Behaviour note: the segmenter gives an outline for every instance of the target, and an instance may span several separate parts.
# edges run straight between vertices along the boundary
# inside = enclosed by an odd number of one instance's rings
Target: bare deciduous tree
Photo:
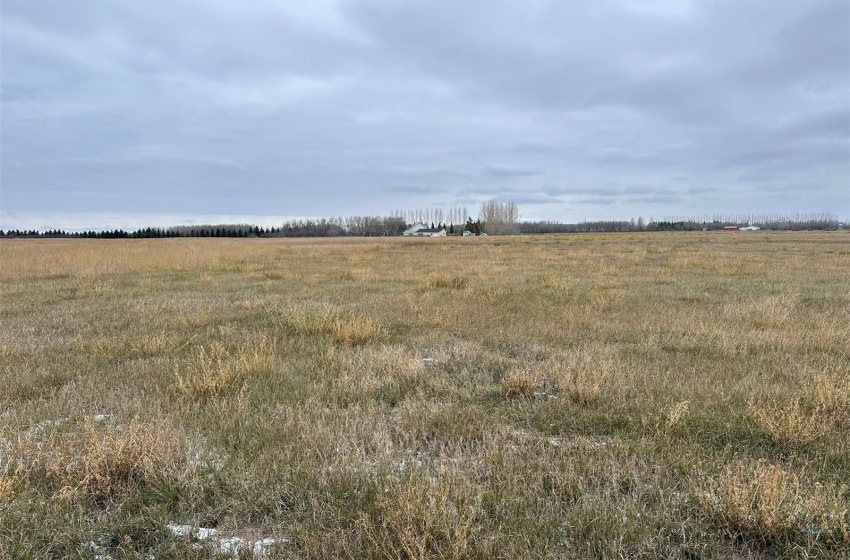
[[[495,199],[481,203],[479,219],[483,224],[484,230],[488,235],[511,234],[518,233],[518,223],[520,219],[520,214],[516,203],[512,202],[506,202],[502,203]]]

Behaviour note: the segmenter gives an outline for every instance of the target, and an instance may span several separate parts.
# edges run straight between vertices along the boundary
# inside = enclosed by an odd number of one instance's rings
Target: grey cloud
[[[684,200],[684,197],[677,194],[673,195],[658,194],[654,195],[624,198],[621,202],[624,204],[667,204]]]
[[[588,197],[576,200],[575,203],[581,206],[610,206],[612,201],[608,198],[604,197]]]
[[[562,199],[547,196],[542,194],[525,193],[515,196],[505,197],[519,205],[535,205],[558,204],[563,203]]]
[[[705,211],[758,211],[762,208],[741,208],[740,189],[755,181],[762,192],[784,192],[788,210],[846,207],[850,168],[850,7],[844,0],[656,3],[598,2],[478,3],[413,0],[399,4],[370,0],[252,4],[215,0],[92,3],[82,0],[5,1],[0,50],[0,160],[4,211],[64,210],[316,215],[385,212],[398,207],[418,207],[443,196],[447,205],[495,196],[530,205],[529,218],[576,219],[574,205],[589,206],[600,219],[611,213],[677,213],[687,194],[713,193]],[[794,185],[820,185],[819,197],[809,197]]]
[[[497,165],[487,165],[481,172],[482,176],[490,178],[509,178],[528,177],[542,174],[542,170],[527,169],[516,167]]]
[[[687,190],[685,194],[692,196],[701,195],[710,193],[715,192],[716,189],[709,187],[692,187]]]
[[[773,182],[767,182],[753,186],[755,190],[766,193],[776,193],[787,197],[789,193],[810,193],[813,191],[822,191],[827,188],[825,185],[816,183],[803,183],[781,184],[777,184]],[[848,194],[848,202],[850,202],[850,194]]]
[[[575,196],[580,195],[586,195],[590,194],[599,197],[615,197],[622,194],[622,189],[586,187],[553,187],[545,189],[545,193],[551,196],[566,195],[571,195]]]

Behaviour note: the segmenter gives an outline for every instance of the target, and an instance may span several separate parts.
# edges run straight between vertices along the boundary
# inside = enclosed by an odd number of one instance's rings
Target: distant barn
[[[739,227],[737,226],[725,226],[723,229],[723,231],[730,232],[737,232],[739,231]]]

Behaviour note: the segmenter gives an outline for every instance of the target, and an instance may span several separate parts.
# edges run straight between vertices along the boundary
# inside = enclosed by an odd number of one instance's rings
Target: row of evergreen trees
[[[128,232],[122,229],[97,231],[91,230],[87,231],[69,232],[58,229],[40,232],[36,230],[0,230],[0,236],[5,237],[73,238],[122,239],[139,238],[207,237],[258,237],[280,235],[281,228],[261,228],[256,226],[224,225],[222,226],[200,226],[187,229],[171,227],[167,228],[156,228],[150,227]]]

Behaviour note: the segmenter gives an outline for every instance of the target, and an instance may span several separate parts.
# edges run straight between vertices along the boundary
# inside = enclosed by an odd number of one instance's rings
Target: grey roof
[[[414,231],[413,233],[438,233],[445,230],[444,226],[439,228],[421,228]]]

